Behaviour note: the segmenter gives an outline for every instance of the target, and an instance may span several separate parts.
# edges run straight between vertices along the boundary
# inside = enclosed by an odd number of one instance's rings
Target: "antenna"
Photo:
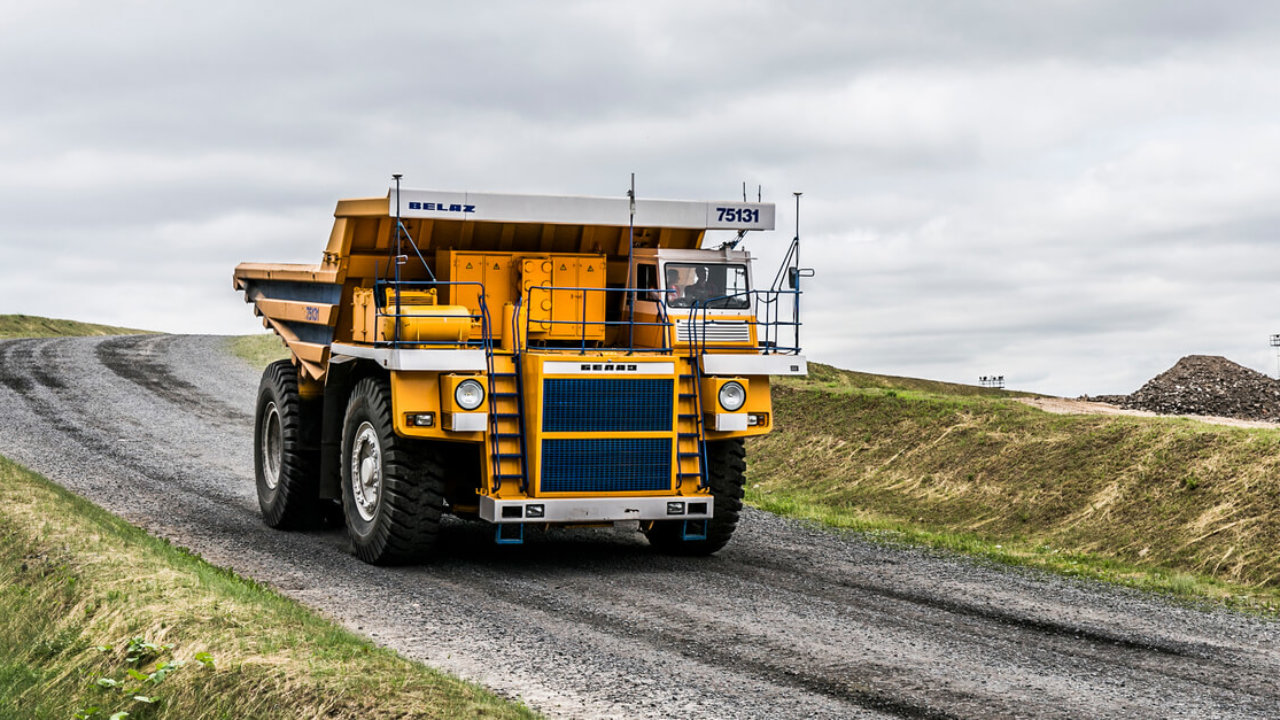
[[[401,215],[401,184],[402,174],[397,173],[392,175],[395,182],[395,198],[396,202],[395,221],[395,246],[388,248],[389,256],[388,275],[391,271],[391,265],[396,265],[396,279],[397,284],[401,279],[399,266],[407,264],[408,258],[403,249],[403,241],[407,240],[409,245],[414,251],[431,281],[436,281],[434,273],[422,254],[419,248],[403,222]]]
[[[399,253],[401,217],[400,189],[402,174],[396,173],[392,175],[395,183],[395,198],[396,242],[395,247],[389,244],[388,251],[388,260],[387,273],[391,272],[392,266],[396,264],[396,257]]]
[[[630,175],[630,187],[627,193],[630,211],[629,220],[628,247],[628,269],[627,278],[624,284],[624,288],[630,288],[633,284],[634,262],[634,235],[636,204],[635,174],[633,171]],[[629,338],[628,343],[629,347],[634,348],[634,337],[635,305],[636,297],[634,287],[627,295],[627,305],[629,309]]]
[[[400,339],[400,331],[402,322],[401,295],[401,266],[405,260],[402,252],[402,241],[405,231],[401,217],[401,196],[400,187],[402,175],[396,172],[393,176],[396,188],[396,236],[394,264],[395,270],[395,303],[394,340],[397,344]]]
[[[799,211],[800,205],[800,199],[803,194],[802,192],[793,192],[795,199],[795,205],[796,209],[795,216],[795,238],[798,242],[799,234],[799,223],[800,215]]]
[[[722,243],[717,249],[720,250],[734,250],[745,238],[747,231],[746,229],[740,229],[734,239]],[[742,197],[744,203],[748,202],[747,185],[745,179],[742,184]],[[762,203],[762,186],[758,185],[757,192],[757,201]]]
[[[630,187],[627,193],[629,200],[629,234],[628,257],[628,278],[627,283],[631,282],[630,276],[631,268],[633,262],[635,215],[636,209],[635,173],[633,171],[630,176]]]
[[[795,332],[794,346],[799,349],[800,345],[799,335],[800,331],[799,316],[799,306],[801,290],[800,278],[804,275],[800,262],[800,243],[799,238],[800,216],[800,199],[803,192],[793,192],[795,199],[795,233],[793,242],[795,250],[794,263],[794,277],[792,284],[795,294],[793,298],[793,317],[796,323],[794,328]]]

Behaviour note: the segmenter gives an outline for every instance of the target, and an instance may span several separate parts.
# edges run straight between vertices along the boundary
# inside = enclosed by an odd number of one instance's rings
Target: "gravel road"
[[[1133,592],[992,567],[918,550],[884,547],[748,510],[733,542],[714,558],[693,559],[656,556],[637,533],[597,530],[537,533],[522,548],[495,547],[483,525],[455,522],[443,529],[444,560],[421,568],[380,569],[355,560],[341,531],[287,533],[270,530],[260,522],[253,485],[251,411],[259,373],[226,352],[226,337],[161,335],[0,341],[0,452],[120,515],[237,572],[263,581],[391,648],[514,697],[555,718],[1247,718],[1280,717],[1280,625],[1224,612],[1205,612],[1174,606]]]

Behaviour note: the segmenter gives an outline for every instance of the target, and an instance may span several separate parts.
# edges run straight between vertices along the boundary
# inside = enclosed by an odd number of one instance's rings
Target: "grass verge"
[[[99,325],[70,320],[66,320],[16,314],[0,315],[0,338],[83,336],[132,334],[148,334],[150,331]]]
[[[887,538],[959,551],[1005,562],[1116,582],[1186,598],[1207,599],[1271,614],[1280,612],[1280,559],[1272,550],[1280,539],[1280,431],[1226,427],[1182,419],[1053,415],[1019,403],[999,391],[858,374],[813,364],[810,378],[778,382],[774,399],[777,425],[773,434],[751,441],[747,501],[766,510]]]
[[[273,333],[239,336],[230,338],[228,347],[233,354],[243,359],[255,367],[263,368],[271,362],[289,357],[289,352],[281,339]]]
[[[530,718],[536,715],[485,690],[404,659],[346,631],[283,596],[161,541],[7,460],[0,458],[0,617],[0,717],[69,720],[73,718],[190,719],[223,718]]]

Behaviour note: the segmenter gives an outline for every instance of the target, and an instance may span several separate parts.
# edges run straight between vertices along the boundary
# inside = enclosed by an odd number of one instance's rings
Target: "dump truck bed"
[[[277,333],[296,356],[306,377],[323,382],[332,342],[353,342],[350,308],[356,288],[370,288],[393,267],[398,232],[413,240],[401,250],[419,254],[412,263],[401,261],[402,280],[431,280],[422,269],[447,252],[496,252],[510,254],[576,254],[605,256],[608,287],[625,287],[632,248],[698,249],[708,229],[748,230],[773,229],[774,205],[765,203],[638,200],[632,205],[628,198],[499,194],[393,189],[384,197],[339,200],[332,230],[320,264],[241,263],[234,271],[234,288],[242,291],[266,327]]]

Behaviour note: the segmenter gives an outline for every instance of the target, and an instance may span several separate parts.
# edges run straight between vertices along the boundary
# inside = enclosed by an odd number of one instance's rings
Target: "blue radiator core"
[[[595,492],[654,491],[670,489],[672,484],[671,467],[671,438],[602,438],[598,439],[543,439],[542,444],[541,471],[541,491],[546,492]]]
[[[673,379],[584,378],[580,379],[546,379],[544,385],[543,416],[543,432],[670,432],[672,428]]]

